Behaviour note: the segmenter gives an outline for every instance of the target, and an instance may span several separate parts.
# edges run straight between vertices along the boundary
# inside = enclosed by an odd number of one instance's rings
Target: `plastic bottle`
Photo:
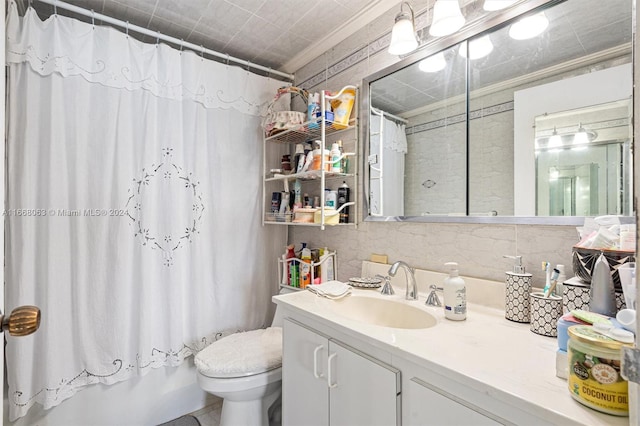
[[[452,320],[466,320],[466,288],[464,280],[458,276],[458,264],[455,262],[448,262],[444,264],[449,270],[449,277],[444,280],[443,285],[443,295],[445,318]]]
[[[348,156],[344,156],[344,153],[343,144],[342,140],[337,140],[336,143],[337,143],[339,148],[340,154],[342,156],[341,163],[341,169],[342,173],[348,173],[349,161],[349,160]]]
[[[297,265],[295,261],[285,261],[285,265],[288,271],[286,285],[293,285],[292,283],[297,282],[293,278],[293,269],[297,269]],[[285,260],[291,259],[296,257],[294,250],[294,244],[290,244],[286,248]],[[295,275],[297,279],[297,272]]]
[[[297,144],[296,147],[295,151],[295,155],[296,173],[299,173],[303,171],[304,166],[306,159],[306,153],[304,152],[304,148],[303,144]]]
[[[294,287],[299,287],[299,266],[296,257],[294,249],[294,244],[287,246],[286,259],[295,259],[291,260],[285,263],[288,265],[288,279],[287,284]]]
[[[321,282],[331,281],[335,279],[334,266],[333,259],[330,255],[328,248],[324,247],[326,248],[321,249],[321,253],[319,261],[320,263],[320,274]]]
[[[299,179],[296,179],[294,183],[294,210],[302,207],[301,188],[301,183]]]
[[[338,196],[336,192],[329,189],[325,189],[325,207],[327,207],[336,208],[336,207],[338,200]]]
[[[555,269],[559,270],[559,275],[557,279],[557,284],[554,291],[554,294],[561,297],[564,291],[564,287],[563,285],[564,283],[567,279],[565,269],[565,265],[561,264],[558,264]]]
[[[338,209],[343,205],[349,202],[350,196],[350,189],[344,180],[343,183],[338,189],[337,196],[337,207]],[[347,206],[342,209],[339,214],[340,214],[339,223],[349,223],[349,207]]]
[[[330,152],[331,158],[331,171],[334,173],[340,173],[342,172],[341,165],[341,154],[338,143],[337,142],[332,144],[332,147]]]
[[[308,127],[312,129],[317,129],[319,126],[319,122],[315,121],[317,117],[319,117],[321,112],[320,105],[320,93],[309,94],[308,103],[308,110],[307,108],[308,118],[307,116],[308,121],[314,121],[309,123]]]
[[[311,253],[310,249],[305,246],[307,245],[303,243],[303,248],[301,253],[300,274],[300,287],[304,289],[311,283]]]

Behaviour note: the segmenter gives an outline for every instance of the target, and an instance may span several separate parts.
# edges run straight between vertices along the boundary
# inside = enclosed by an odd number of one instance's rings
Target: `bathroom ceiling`
[[[287,72],[293,72],[337,43],[398,4],[399,0],[169,0],[64,0],[65,2],[155,31],[258,64]],[[53,14],[54,6],[35,0],[18,0],[19,12],[31,3],[42,20]],[[89,23],[89,18],[58,8],[58,14],[77,18]],[[144,42],[154,42],[153,37],[131,34]],[[329,36],[332,43],[323,43]]]

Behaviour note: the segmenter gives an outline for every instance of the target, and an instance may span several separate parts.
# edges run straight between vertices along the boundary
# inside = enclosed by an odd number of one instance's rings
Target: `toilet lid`
[[[269,328],[237,333],[225,337],[209,345],[195,356],[195,364],[200,373],[209,377],[238,377],[258,374],[282,366],[282,327],[270,327]]]

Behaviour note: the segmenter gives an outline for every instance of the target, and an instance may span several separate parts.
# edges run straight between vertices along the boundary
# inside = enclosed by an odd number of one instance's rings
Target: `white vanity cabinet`
[[[382,425],[386,426],[400,424],[400,373],[397,369],[316,331],[290,318],[284,320],[283,366],[283,393],[282,412],[283,426],[312,425],[322,426],[327,425]]]

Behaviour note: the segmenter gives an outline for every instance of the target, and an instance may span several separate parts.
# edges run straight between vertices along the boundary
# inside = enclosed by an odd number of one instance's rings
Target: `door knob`
[[[25,305],[14,308],[8,317],[5,315],[0,315],[1,331],[8,331],[11,336],[19,337],[29,335],[33,333],[39,328],[41,316],[40,310],[37,306]]]

